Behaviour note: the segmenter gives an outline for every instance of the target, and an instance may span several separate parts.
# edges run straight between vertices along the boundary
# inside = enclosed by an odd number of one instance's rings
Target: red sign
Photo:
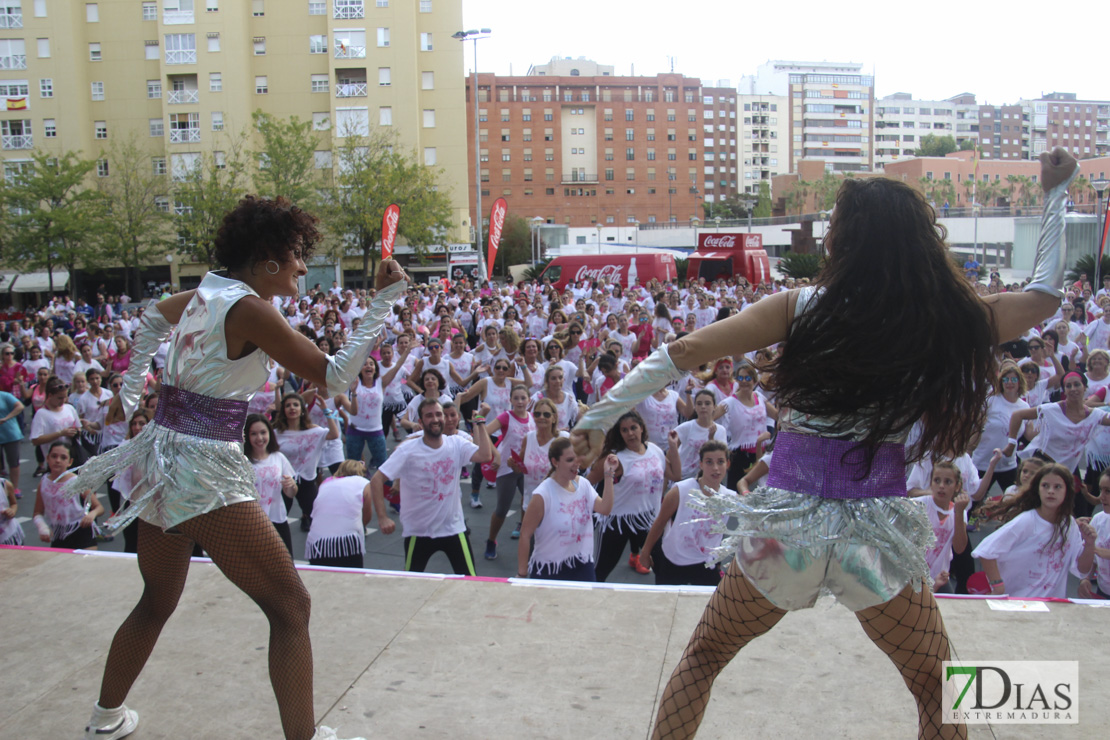
[[[399,206],[396,204],[390,204],[383,213],[381,242],[382,246],[382,259],[390,259],[392,255],[398,227],[399,219]]]
[[[762,249],[762,235],[757,233],[729,233],[703,232],[698,235],[698,249],[703,251],[738,249]]]
[[[507,204],[504,198],[498,198],[492,206],[489,219],[488,274],[487,279],[492,279],[494,263],[501,238],[507,209]]]

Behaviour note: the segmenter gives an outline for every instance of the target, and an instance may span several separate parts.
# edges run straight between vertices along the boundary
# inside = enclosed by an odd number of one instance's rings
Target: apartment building
[[[789,172],[790,125],[788,99],[786,95],[756,94],[739,94],[737,103],[742,135],[742,146],[740,174],[741,190],[744,194],[758,195],[762,181],[771,182],[773,177]]]
[[[683,221],[703,217],[702,203],[724,197],[736,189],[736,97],[733,88],[708,88],[698,79],[671,72],[652,76],[614,76],[612,67],[584,59],[556,58],[546,65],[532,65],[524,76],[477,75],[478,151],[474,151],[474,116],[467,116],[471,161],[478,164],[483,198],[506,197],[511,211],[572,227]],[[466,81],[468,106],[473,104],[473,76]]]
[[[1032,150],[1035,155],[1058,146],[1066,147],[1077,158],[1101,157],[1110,154],[1110,100],[1080,100],[1075,93],[1055,92],[1033,100],[1022,100],[1022,105],[1032,108]]]
[[[80,150],[87,158],[105,151],[112,140],[135,134],[149,147],[153,172],[179,178],[205,152],[224,152],[232,135],[250,127],[253,110],[313,121],[318,139],[317,168],[331,169],[333,148],[347,132],[367,133],[374,126],[396,128],[402,144],[442,171],[441,180],[452,196],[456,240],[465,238],[469,212],[467,149],[459,117],[465,117],[462,46],[449,37],[462,26],[461,0],[193,0],[71,2],[67,0],[0,0],[0,155],[7,175],[26,161],[34,147],[51,151]],[[111,177],[111,163],[103,157],[96,176]]]
[[[925,136],[951,136],[959,146],[966,142],[977,143],[979,135],[979,109],[974,96],[967,92],[941,101],[915,100],[910,93],[899,92],[883,97],[875,102],[874,127],[875,168],[881,171],[888,163],[913,156]]]
[[[983,105],[979,106],[980,138],[980,151],[983,159],[1006,160],[1026,160],[1034,158],[1030,135],[1032,110],[1029,105],[1019,103],[999,106]]]

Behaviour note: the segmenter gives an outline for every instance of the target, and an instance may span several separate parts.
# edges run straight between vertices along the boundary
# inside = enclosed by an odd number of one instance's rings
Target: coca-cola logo
[[[612,282],[617,282],[621,281],[621,274],[623,266],[610,264],[595,268],[584,265],[580,267],[575,276],[575,282],[587,279],[598,281],[602,279],[607,279]]]
[[[399,218],[399,207],[395,204],[391,204],[385,211],[383,216],[382,239],[382,250],[384,258],[389,258],[392,253],[398,228]]]
[[[737,246],[736,242],[737,238],[736,235],[729,234],[727,235],[704,235],[703,246],[708,248],[731,249]]]
[[[744,246],[747,248],[757,249],[762,247],[762,234],[748,234],[744,236]]]
[[[499,199],[495,206],[491,215],[490,238],[490,243],[496,247],[499,243],[501,237],[507,206],[503,200]]]

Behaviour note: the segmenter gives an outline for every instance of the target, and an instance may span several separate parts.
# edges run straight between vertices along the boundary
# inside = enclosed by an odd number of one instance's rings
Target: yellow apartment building
[[[114,138],[135,134],[149,146],[152,170],[171,178],[206,152],[220,152],[233,134],[250,128],[252,112],[259,109],[274,116],[312,119],[318,137],[317,168],[332,167],[331,150],[349,129],[366,134],[372,127],[392,127],[425,164],[441,168],[440,182],[451,191],[454,230],[447,238],[465,242],[469,223],[464,48],[450,37],[462,27],[461,0],[103,0],[0,0],[0,151],[6,176],[30,157],[31,150],[80,151],[84,157],[100,156]],[[170,281],[184,288],[195,284],[206,267],[182,263],[169,256]],[[329,284],[337,266],[319,266],[308,281]],[[102,161],[96,175],[111,177],[110,162]]]

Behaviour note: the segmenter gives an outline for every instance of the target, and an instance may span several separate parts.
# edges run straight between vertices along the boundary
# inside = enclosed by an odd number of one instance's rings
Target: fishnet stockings
[[[170,535],[145,521],[139,521],[138,562],[145,586],[142,598],[114,636],[105,668],[99,703],[106,708],[120,707],[146,662],[166,621],[174,612],[185,583],[194,542],[200,545],[229,579],[259,605],[270,623],[269,670],[286,740],[306,740],[314,735],[313,682],[312,653],[308,630],[310,598],[279,535],[261,508],[255,503],[242,503],[224,507],[182,523],[178,528],[184,536]]]
[[[740,649],[753,639],[769,631],[787,613],[771,603],[752,586],[734,561],[712,596],[692,637],[669,680],[662,697],[653,735],[654,740],[686,738],[694,736],[701,721],[714,679]]]
[[[939,609],[931,592],[927,586],[917,593],[910,584],[894,599],[879,606],[860,611],[856,615],[868,636],[897,666],[907,686],[913,694],[918,707],[920,740],[936,738],[967,738],[965,725],[942,724],[942,661],[950,660],[950,645]]]

